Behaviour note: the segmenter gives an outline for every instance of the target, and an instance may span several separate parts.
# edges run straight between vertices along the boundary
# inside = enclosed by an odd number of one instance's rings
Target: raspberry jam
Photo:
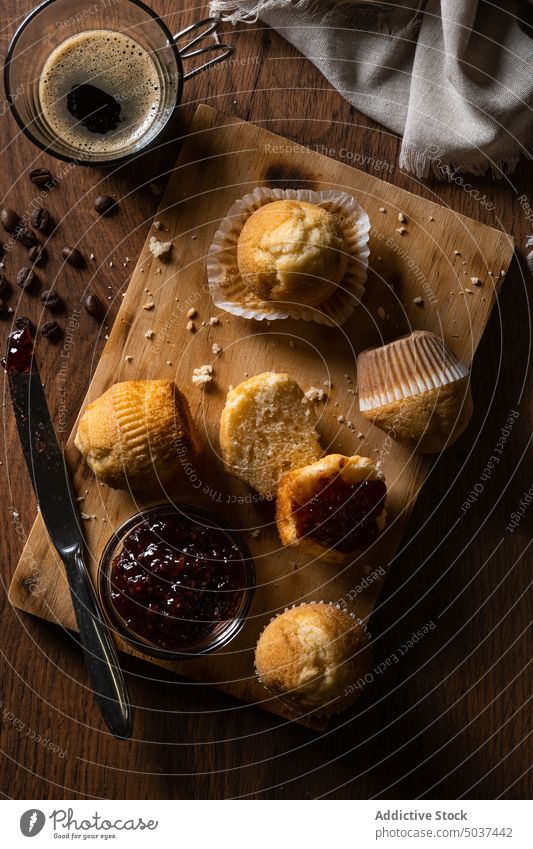
[[[17,371],[25,374],[30,373],[34,346],[32,335],[28,326],[10,333],[8,337],[8,347],[6,357],[1,359],[1,363],[8,374]]]
[[[242,611],[244,597],[247,591],[247,571],[243,555],[230,536],[221,528],[205,524],[190,516],[175,512],[168,512],[139,522],[124,538],[120,552],[111,562],[109,600],[115,611],[130,631],[142,641],[164,651],[185,651],[189,646],[205,642],[226,623],[236,619]]]
[[[364,550],[372,544],[379,534],[379,527],[376,520],[382,511],[386,494],[386,484],[380,480],[367,480],[354,484],[347,483],[339,474],[332,478],[325,479],[311,498],[304,504],[293,503],[293,510],[299,537],[306,536],[325,547],[348,553]]]

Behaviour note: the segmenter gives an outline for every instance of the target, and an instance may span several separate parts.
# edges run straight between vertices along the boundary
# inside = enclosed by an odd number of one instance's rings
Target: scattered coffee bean
[[[7,279],[4,274],[0,274],[0,298],[4,298],[6,294],[8,294],[10,287]]]
[[[62,255],[66,262],[76,267],[80,267],[84,265],[84,259],[81,253],[78,249],[67,246],[62,249]]]
[[[19,226],[16,231],[14,231],[13,235],[16,240],[22,243],[26,248],[30,248],[37,243],[37,239],[34,232],[29,228],[25,226]]]
[[[92,316],[95,317],[99,316],[101,312],[101,303],[97,296],[93,293],[88,293],[83,301],[83,305],[87,313]]]
[[[18,285],[25,290],[31,288],[34,283],[35,279],[35,275],[33,271],[30,267],[24,267],[19,270],[16,280]]]
[[[33,227],[40,232],[44,232],[48,229],[50,222],[50,215],[48,211],[43,207],[38,208],[33,210],[31,217],[31,222]]]
[[[50,171],[45,168],[36,168],[31,170],[29,174],[30,181],[34,184],[40,186],[44,185],[50,181],[52,176]]]
[[[29,251],[29,258],[34,265],[41,265],[45,263],[47,259],[47,252],[45,247],[36,243]]]
[[[27,327],[33,335],[35,330],[34,325],[28,317],[24,316],[18,316],[15,320],[15,325],[17,329],[21,330]]]
[[[44,290],[41,295],[41,301],[44,306],[51,311],[59,311],[62,306],[62,301],[58,293],[53,290]]]
[[[40,328],[42,336],[52,341],[57,340],[61,334],[60,328],[58,324],[55,320],[51,320],[43,323]]]
[[[101,215],[109,214],[111,212],[115,210],[116,206],[115,200],[109,196],[98,196],[94,202],[94,207],[97,213]]]
[[[0,210],[0,222],[5,230],[10,233],[14,232],[20,224],[20,218],[16,212],[11,209],[6,207]]]

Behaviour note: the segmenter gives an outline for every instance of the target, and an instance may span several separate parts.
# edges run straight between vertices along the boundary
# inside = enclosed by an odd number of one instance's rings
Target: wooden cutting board
[[[438,332],[461,359],[470,365],[514,250],[512,237],[259,128],[200,105],[156,216],[165,229],[149,233],[174,245],[168,264],[154,258],[145,244],[85,400],[93,400],[117,380],[172,377],[189,398],[192,412],[206,443],[205,456],[183,484],[179,499],[213,510],[243,532],[255,559],[258,584],[250,616],[240,636],[222,651],[207,658],[176,663],[154,662],[284,716],[286,710],[255,682],[252,655],[258,635],[270,618],[292,603],[319,599],[338,601],[365,620],[370,616],[431,460],[411,453],[364,420],[357,409],[355,356],[360,350],[418,328]],[[269,370],[290,373],[305,390],[332,381],[327,400],[317,406],[322,443],[327,452],[359,453],[380,461],[388,483],[389,528],[372,549],[344,567],[311,563],[293,551],[280,548],[271,505],[256,504],[248,487],[225,474],[219,457],[218,426],[228,387],[254,374]],[[370,266],[364,302],[340,330],[291,320],[270,323],[249,321],[215,310],[207,290],[206,255],[217,226],[234,201],[258,185],[286,188],[335,189],[352,192],[371,217]],[[15,572],[8,597],[16,607],[74,630],[75,622],[63,569],[38,515]],[[88,564],[94,579],[102,551],[113,530],[142,506],[127,495],[98,485],[73,446],[74,429],[66,449],[76,492],[85,496],[80,508],[92,519],[84,520]],[[191,384],[193,368],[212,362],[215,382],[205,391]],[[190,308],[198,310],[193,334],[186,329]],[[400,211],[407,217],[405,234],[398,233]],[[210,350],[215,342],[223,349],[217,357]],[[219,324],[210,325],[211,316],[219,316]],[[324,724],[309,718],[308,723],[319,727]],[[481,286],[471,284],[472,277],[479,278]]]

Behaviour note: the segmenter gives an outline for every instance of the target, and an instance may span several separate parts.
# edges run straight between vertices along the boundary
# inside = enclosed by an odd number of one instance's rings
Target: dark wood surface
[[[332,148],[331,155],[376,174],[378,160],[388,165],[378,176],[514,235],[518,251],[476,358],[473,374],[475,413],[468,435],[436,462],[415,509],[404,541],[371,622],[376,674],[354,709],[335,720],[326,732],[316,734],[130,659],[124,659],[136,712],[135,740],[120,743],[106,735],[87,687],[81,655],[67,633],[10,608],[2,591],[0,639],[0,745],[2,760],[0,792],[13,798],[208,798],[251,797],[526,798],[531,796],[531,658],[533,654],[530,543],[533,505],[512,532],[506,529],[531,486],[530,279],[524,260],[524,242],[532,227],[519,198],[531,188],[531,168],[524,161],[508,179],[469,181],[495,206],[492,210],[459,186],[421,183],[398,169],[399,139],[352,109],[311,66],[276,34],[258,25],[231,33],[237,58],[197,77],[184,88],[183,129],[198,103],[205,102],[307,145]],[[115,173],[77,168],[69,170],[45,202],[60,226],[50,245],[50,261],[40,274],[44,287],[55,280],[67,303],[63,325],[89,286],[95,289],[110,310],[104,325],[111,326],[129,271],[123,260],[136,257],[159,201],[148,184],[163,183],[179,148],[179,138],[171,149]],[[5,591],[36,510],[3,383],[4,406],[0,482],[1,499],[0,572]],[[70,430],[102,347],[95,322],[83,313],[73,335],[65,397],[60,398],[60,347],[41,345],[40,368],[56,424]],[[38,153],[21,134],[2,104],[0,190],[3,203],[23,212],[36,192],[26,175],[29,168],[46,164],[56,173],[58,163]],[[97,261],[84,270],[60,270],[59,248],[78,241],[86,254],[94,252]],[[33,3],[5,0],[1,35],[3,52],[19,19]],[[200,16],[202,8],[170,14],[181,3],[152,0],[173,30]],[[97,222],[91,201],[98,192],[118,195],[121,212],[112,218]],[[40,319],[40,304],[14,287],[10,302],[17,312]],[[11,283],[25,257],[19,246],[7,255],[5,273]],[[486,471],[510,414],[519,413],[507,433],[498,464]],[[436,623],[431,632],[406,651],[406,642],[427,623]],[[468,511],[462,507],[474,490]],[[9,322],[0,324],[3,339]]]

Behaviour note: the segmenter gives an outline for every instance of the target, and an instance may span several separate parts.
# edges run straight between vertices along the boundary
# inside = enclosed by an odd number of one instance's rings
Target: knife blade
[[[114,643],[102,615],[83,557],[84,544],[77,504],[71,486],[64,455],[58,444],[33,351],[33,341],[29,327],[10,333],[6,358],[2,362],[7,373],[18,432],[24,456],[34,488],[42,517],[51,541],[57,550],[64,564],[79,632],[80,643],[95,697],[104,719],[113,734],[120,738],[130,737],[132,728],[132,711],[125,682]]]

